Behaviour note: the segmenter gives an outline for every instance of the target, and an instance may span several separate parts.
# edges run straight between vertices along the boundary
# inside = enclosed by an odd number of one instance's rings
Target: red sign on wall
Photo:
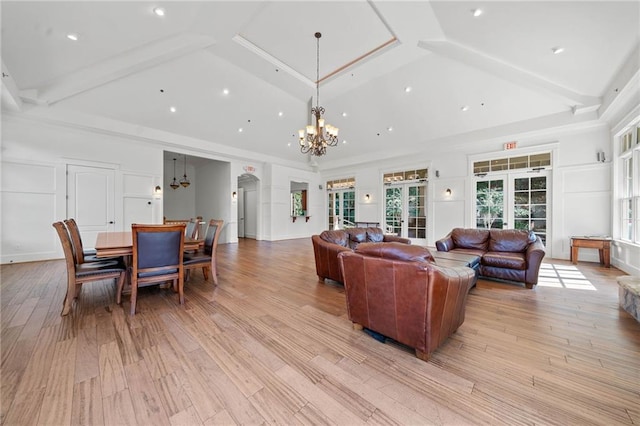
[[[518,148],[517,147],[517,143],[516,141],[512,141],[504,144],[504,150],[509,150]]]

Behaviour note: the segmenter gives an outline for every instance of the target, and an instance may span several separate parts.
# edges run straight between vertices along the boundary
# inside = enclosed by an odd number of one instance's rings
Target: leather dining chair
[[[191,218],[187,224],[186,223],[185,236],[188,238],[197,239],[200,223],[200,219],[196,218]]]
[[[138,287],[169,281],[173,281],[173,290],[179,293],[179,304],[184,304],[184,292],[183,265],[185,230],[185,224],[152,225],[132,224],[132,239],[133,247],[131,273],[131,298],[130,315],[135,315],[137,299]],[[117,296],[117,304],[121,303],[123,285],[119,285]]]
[[[186,273],[186,278],[188,281],[190,269],[202,268],[204,278],[208,281],[208,272],[210,272],[214,283],[218,285],[217,273],[217,263],[216,252],[220,233],[224,224],[223,220],[212,219],[209,222],[205,235],[203,248],[194,253],[189,253],[185,254],[184,262],[184,266]]]
[[[71,310],[73,301],[77,298],[78,293],[83,283],[108,279],[113,278],[117,279],[117,288],[121,288],[124,282],[126,271],[125,265],[119,259],[84,263],[78,263],[73,250],[70,235],[64,223],[62,221],[53,223],[61,242],[65,258],[67,271],[67,289],[61,314],[63,316],[67,315]]]

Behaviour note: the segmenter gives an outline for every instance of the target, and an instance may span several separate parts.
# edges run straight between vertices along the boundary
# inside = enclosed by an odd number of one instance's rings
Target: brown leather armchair
[[[414,348],[417,358],[428,360],[431,353],[446,341],[464,321],[467,294],[474,282],[475,272],[469,267],[441,267],[433,263],[433,258],[427,248],[396,243],[382,244],[363,243],[356,248],[355,252],[345,251],[338,256],[343,273],[349,319],[353,322],[355,329],[366,328]]]
[[[367,242],[374,243],[398,242],[406,244],[411,244],[409,239],[392,235],[385,235],[381,229],[377,228],[350,228],[343,230],[332,230],[324,231],[319,235],[312,235],[312,242],[314,251],[317,275],[321,281],[328,278],[341,283],[344,281],[338,260],[338,254],[344,251],[351,251],[356,248],[359,244]]]

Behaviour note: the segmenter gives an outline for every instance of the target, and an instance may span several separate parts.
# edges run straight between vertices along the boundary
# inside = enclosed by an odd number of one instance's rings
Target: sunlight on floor
[[[538,286],[573,289],[596,291],[597,290],[585,276],[578,270],[576,266],[570,265],[557,265],[542,263],[539,274]]]

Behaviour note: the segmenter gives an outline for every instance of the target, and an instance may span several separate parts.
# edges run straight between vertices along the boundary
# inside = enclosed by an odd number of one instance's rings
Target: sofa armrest
[[[545,249],[540,237],[537,237],[535,242],[528,246],[525,257],[526,257],[527,269],[525,275],[525,284],[530,288],[538,282],[538,275],[542,260],[546,254]]]
[[[398,242],[406,244],[411,244],[411,240],[410,239],[394,235],[384,235],[383,242]]]
[[[445,237],[441,239],[436,241],[436,245],[437,251],[441,251],[446,252],[455,248],[451,233],[450,233],[445,236]]]
[[[338,259],[338,253],[345,251],[351,252],[353,249],[325,241],[317,235],[313,235],[312,240],[315,258],[316,270],[319,279],[323,280],[328,278],[341,283],[343,282],[343,274]]]

